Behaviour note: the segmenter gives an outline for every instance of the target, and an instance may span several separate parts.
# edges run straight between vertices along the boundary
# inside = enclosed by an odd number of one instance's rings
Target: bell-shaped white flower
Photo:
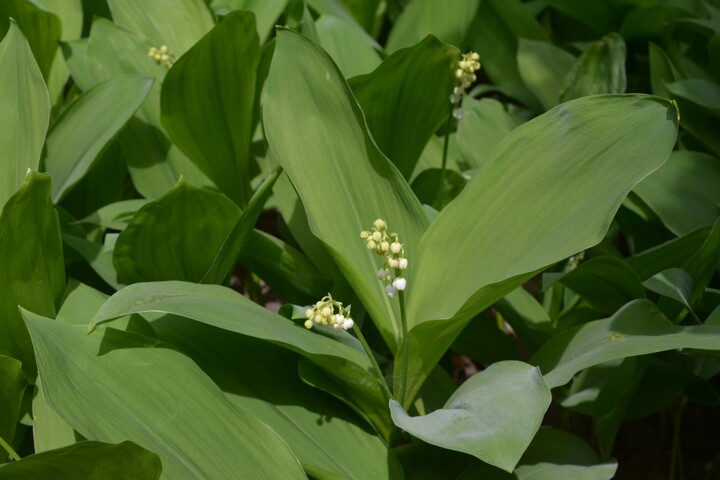
[[[404,291],[406,287],[407,283],[406,279],[402,277],[398,277],[393,280],[392,285],[397,291]]]
[[[396,288],[392,285],[388,285],[385,287],[385,291],[387,295],[391,298],[394,298],[397,294],[398,292]]]

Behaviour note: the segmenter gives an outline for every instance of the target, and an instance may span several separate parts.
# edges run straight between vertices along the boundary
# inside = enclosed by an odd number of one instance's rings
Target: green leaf
[[[616,20],[613,13],[611,5],[603,0],[585,0],[582,4],[572,0],[546,0],[545,4],[578,20],[587,26],[593,29],[600,34],[606,33],[616,28]]]
[[[439,211],[459,195],[467,183],[468,177],[464,176],[456,171],[448,169],[444,171],[439,168],[426,169],[414,179],[411,186],[417,197],[420,202],[425,205],[429,205]]]
[[[120,231],[124,230],[129,222],[137,211],[150,202],[145,199],[134,199],[130,200],[124,200],[106,205],[81,220],[76,223],[85,223]]]
[[[579,267],[564,275],[560,280],[564,284],[587,300],[592,306],[602,312],[612,313],[634,299],[645,298],[643,286],[634,270],[621,260],[611,257],[604,256],[595,258],[583,263]]]
[[[483,461],[507,471],[512,472],[538,430],[551,400],[551,394],[538,369],[518,361],[507,361],[494,364],[482,372],[471,377],[451,396],[444,408],[420,417],[409,417],[397,401],[392,400],[390,406],[393,419],[396,425],[427,443],[473,455]]]
[[[0,3],[0,35],[4,34],[8,29],[9,24],[15,23],[7,17],[14,19],[20,27],[27,38],[28,43],[44,79],[48,80],[55,55],[58,48],[58,43],[61,37],[61,24],[59,18],[37,2],[25,0],[6,0]]]
[[[666,88],[671,92],[673,96],[678,96],[689,100],[696,104],[708,109],[714,110],[716,114],[720,112],[720,86],[707,80],[696,78],[681,80],[665,84]]]
[[[658,216],[669,230],[679,236],[685,235],[701,227],[714,223],[719,215],[717,206],[720,202],[720,194],[717,187],[720,183],[720,164],[717,158],[699,152],[675,151],[671,155],[666,164],[638,184],[633,190]]]
[[[156,454],[129,441],[116,444],[110,444],[98,442],[82,442],[59,449],[31,455],[17,462],[0,466],[0,477],[9,480],[29,480],[43,478],[52,478],[56,480],[75,480],[82,479],[105,480],[156,480],[160,478],[162,467],[160,459]]]
[[[626,47],[622,37],[617,34],[613,33],[604,37],[599,41],[592,44],[577,60],[565,78],[564,86],[560,95],[560,101],[563,102],[584,96],[600,94],[617,94],[625,92],[627,82],[625,65]]]
[[[251,11],[255,16],[260,43],[263,44],[271,33],[279,18],[288,4],[288,0],[213,0],[211,3],[213,9],[217,14],[226,15],[234,10],[240,10]]]
[[[211,377],[224,392],[229,401],[242,410],[248,412],[278,432],[298,457],[307,473],[317,478],[376,479],[402,479],[403,475],[397,460],[382,439],[364,425],[364,421],[348,410],[345,406],[306,384],[297,376],[297,355],[274,345],[174,316],[167,316],[152,322],[160,338],[179,346]]]
[[[118,133],[143,102],[151,88],[153,79],[141,77],[120,77],[97,85],[83,94],[55,121],[47,139],[47,156],[44,163],[53,180],[52,197],[55,202],[59,201],[73,185],[82,178],[109,143]]]
[[[29,172],[23,185],[6,203],[0,217],[0,258],[4,259],[0,274],[0,325],[0,353],[9,355],[21,361],[26,375],[30,378],[35,378],[35,361],[29,335],[18,310],[18,305],[53,318],[65,290],[65,273],[58,217],[50,198],[50,178],[42,174]]]
[[[252,233],[255,224],[262,213],[265,204],[272,193],[272,189],[282,170],[278,167],[272,171],[266,179],[259,185],[242,214],[229,232],[221,245],[216,251],[217,252],[202,279],[202,283],[221,283],[231,272],[247,240]]]
[[[32,427],[34,448],[36,453],[39,453],[64,447],[77,443],[76,432],[50,408],[46,401],[42,392],[42,383],[38,377],[35,384],[35,392],[32,403],[32,418],[33,422]]]
[[[664,162],[673,148],[677,129],[675,106],[666,100],[644,95],[587,97],[563,104],[515,129],[495,148],[493,158],[483,170],[470,181],[460,196],[440,213],[423,237],[416,270],[410,272],[408,283],[408,315],[411,341],[410,392],[416,391],[429,365],[433,365],[469,319],[549,265],[600,242],[623,199],[634,185]],[[443,285],[442,297],[436,294],[438,285]]]
[[[271,342],[301,354],[335,377],[364,409],[381,432],[388,433],[388,415],[379,382],[370,372],[372,367],[359,342],[344,331],[339,337],[347,340],[348,344],[335,340],[333,332],[326,336],[315,331],[311,331],[256,304],[231,289],[214,285],[205,285],[171,281],[163,282],[134,284],[126,287],[111,297],[96,314],[93,323],[103,323],[112,319],[133,313],[160,312],[182,316],[223,329]]]
[[[113,262],[118,273],[118,282],[128,284],[145,281],[168,280],[183,280],[199,282],[206,274],[232,227],[240,216],[239,208],[225,196],[205,189],[199,189],[181,180],[175,188],[162,197],[144,206],[138,211],[118,238],[114,251]]]
[[[0,437],[9,444],[13,443],[17,423],[20,419],[20,414],[21,404],[27,385],[27,380],[22,370],[22,363],[14,358],[3,355],[0,355],[0,410],[4,413],[0,418]],[[5,461],[7,457],[6,453],[3,449],[0,453],[0,462]]]
[[[358,234],[378,218],[385,219],[393,231],[398,231],[411,259],[417,250],[419,238],[428,222],[419,203],[398,171],[379,151],[366,130],[363,115],[337,68],[321,49],[300,35],[287,30],[279,30],[272,66],[265,87],[264,112],[265,130],[272,154],[280,163],[296,189],[306,211],[312,232],[324,243],[370,314],[391,349],[395,349],[400,333],[399,306],[385,295],[383,284],[374,277],[380,264],[376,254],[368,249]],[[301,115],[303,122],[295,121]]]
[[[545,109],[549,109],[560,103],[560,95],[565,77],[575,62],[575,56],[549,42],[528,40],[520,38],[518,43],[517,56],[518,69],[523,81],[538,98]]]
[[[279,436],[255,418],[236,409],[224,398],[221,391],[189,358],[146,337],[110,329],[89,336],[85,327],[61,324],[23,310],[23,315],[33,338],[45,397],[52,409],[87,439],[108,442],[114,442],[128,439],[159,455],[167,478],[306,478],[295,457]],[[273,462],[267,462],[267,451],[273,451]]]
[[[679,267],[701,248],[710,231],[710,227],[705,227],[679,238],[674,239],[652,248],[644,251],[632,257],[628,257],[624,259],[626,263],[632,267],[637,273],[640,279],[644,280],[661,271],[673,267]]]
[[[654,292],[682,303],[688,310],[692,311],[692,300],[693,284],[692,279],[686,271],[679,268],[672,268],[658,273],[643,282],[643,285],[648,289]]]
[[[591,366],[617,359],[682,348],[713,350],[720,350],[720,327],[712,326],[677,326],[668,321],[652,302],[643,299],[635,301],[627,305],[610,318],[590,322],[563,332],[546,343],[531,359],[531,363],[539,366],[543,372],[546,383],[552,388],[561,386],[569,382],[576,373]]]
[[[492,157],[493,148],[522,122],[508,113],[502,103],[494,99],[484,98],[479,101],[469,97],[464,99],[462,105],[463,113],[462,120],[458,122],[457,139],[457,145],[468,167],[480,169],[484,167]]]
[[[425,146],[432,136],[449,116],[451,105],[448,99],[456,81],[451,66],[460,59],[458,50],[441,42],[434,37],[430,36],[410,48],[400,50],[391,55],[372,73],[351,79],[349,83],[366,119],[370,131],[379,149],[392,161],[405,178],[409,179]]]
[[[0,111],[0,149],[4,157],[0,171],[0,209],[21,185],[28,169],[37,170],[49,122],[50,112],[50,99],[40,71],[27,41],[15,23],[10,21],[9,30],[0,44],[0,98],[16,100],[3,102],[3,107]]]
[[[163,84],[161,98],[162,122],[174,143],[230,198],[243,207],[251,196],[249,168],[250,148],[253,132],[251,128],[257,71],[260,55],[260,47],[253,13],[232,12],[176,62],[169,71]]]
[[[107,0],[114,20],[117,25],[144,36],[157,47],[167,45],[171,53],[178,59],[204,35],[213,28],[214,24],[211,13],[203,0],[182,0],[174,1],[171,8],[164,2],[137,0]]]
[[[92,25],[87,48],[87,65],[79,70],[72,70],[73,79],[81,89],[86,90],[103,81],[126,75],[137,75],[154,78],[155,82],[136,116],[128,122],[117,139],[122,154],[127,164],[135,186],[142,195],[148,198],[158,198],[175,185],[181,176],[198,186],[212,186],[212,182],[169,140],[162,129],[160,118],[160,89],[166,71],[147,55],[152,43],[141,36],[128,31],[103,18],[96,18]]]
[[[322,15],[315,23],[315,28],[321,45],[337,64],[344,77],[348,78],[357,75],[366,74],[374,70],[381,62],[378,52],[371,45],[367,43],[364,37],[342,20],[328,15]]]
[[[516,57],[519,38],[541,41],[549,41],[547,35],[525,4],[517,0],[486,0],[481,2],[478,12],[468,33],[468,40],[472,49],[479,53],[483,71],[487,74],[494,84],[500,87],[511,96],[516,98],[533,110],[542,111],[542,107],[534,95],[528,91],[519,73]]]
[[[431,0],[416,0],[408,4],[394,24],[388,39],[386,48],[388,52],[394,52],[400,49],[414,45],[431,33],[446,43],[462,47],[467,32],[480,4],[480,0],[471,0],[463,2],[456,2],[444,3]]]

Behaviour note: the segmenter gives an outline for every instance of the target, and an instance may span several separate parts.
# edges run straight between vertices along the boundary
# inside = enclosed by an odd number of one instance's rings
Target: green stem
[[[676,476],[676,470],[679,474],[679,478],[683,480],[684,476],[682,464],[681,445],[681,425],[682,417],[686,403],[686,399],[683,398],[677,408],[675,415],[674,424],[673,441],[669,476],[669,480],[675,480]]]
[[[400,304],[402,331],[402,369],[399,384],[396,389],[396,399],[405,407],[406,384],[407,386],[408,368],[409,353],[407,319],[405,305],[404,292],[399,290],[398,295]]]
[[[444,191],[445,179],[447,167],[447,159],[449,147],[450,124],[452,116],[453,106],[455,105],[451,104],[448,117],[444,139],[443,152],[440,179],[438,192],[437,197],[437,201],[440,202]]]
[[[22,459],[21,458],[10,445],[6,442],[2,436],[0,436],[0,445],[9,455],[12,459],[16,461],[20,461]]]
[[[380,383],[387,402],[388,402],[393,398],[388,385],[373,352],[370,348],[362,333],[360,328],[355,323],[353,330],[358,338],[371,362],[377,378]]]

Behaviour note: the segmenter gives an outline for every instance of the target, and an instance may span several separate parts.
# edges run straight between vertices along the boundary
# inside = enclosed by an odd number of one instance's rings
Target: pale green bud
[[[310,329],[312,328],[313,324],[312,320],[309,319],[304,322],[304,324],[305,328]]]
[[[402,250],[402,246],[401,244],[397,242],[393,242],[390,246],[390,251],[394,254],[399,254]]]
[[[386,241],[384,241],[380,243],[380,250],[384,253],[386,253],[391,247],[389,243]]]
[[[314,310],[312,309],[307,309],[305,312],[305,314],[306,318],[311,319],[314,315]]]
[[[378,230],[383,230],[386,228],[386,224],[384,220],[382,219],[376,219],[373,224],[374,227]]]

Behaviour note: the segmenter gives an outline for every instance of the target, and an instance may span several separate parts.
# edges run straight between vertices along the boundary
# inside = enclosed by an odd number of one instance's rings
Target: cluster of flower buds
[[[153,47],[150,48],[148,53],[149,57],[153,58],[158,65],[162,65],[166,70],[171,68],[174,62],[174,57],[169,52],[169,47],[166,45],[161,45],[159,48]]]
[[[372,231],[362,231],[359,236],[367,242],[368,249],[372,250],[380,256],[386,257],[385,263],[381,269],[376,273],[379,280],[386,281],[392,281],[391,284],[386,286],[385,291],[390,298],[395,297],[399,291],[405,290],[407,283],[405,278],[401,276],[403,270],[407,269],[408,261],[404,256],[404,248],[400,241],[397,233],[392,233],[388,232],[386,221],[379,219],[374,221]],[[393,271],[395,275],[393,279]]]
[[[461,106],[462,99],[465,94],[467,89],[477,80],[476,72],[480,69],[479,55],[475,52],[469,52],[465,54],[462,54],[462,58],[459,62],[455,74],[457,83],[453,90],[453,92],[450,96],[450,100],[454,107],[452,114],[454,118],[458,119],[462,118],[463,112]]]
[[[304,325],[307,329],[311,329],[314,324],[325,326],[331,326],[336,330],[348,330],[354,327],[354,322],[350,316],[351,305],[344,308],[342,303],[332,299],[332,297],[329,293],[319,301],[311,308],[307,309],[305,313],[307,318]]]

